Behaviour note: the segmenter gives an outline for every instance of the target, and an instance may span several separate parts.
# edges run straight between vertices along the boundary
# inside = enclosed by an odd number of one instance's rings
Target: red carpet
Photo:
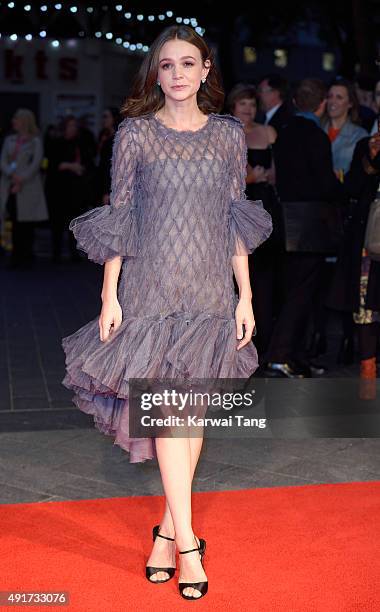
[[[163,507],[163,497],[140,497],[6,505],[0,506],[1,543],[0,590],[49,591],[69,591],[71,604],[60,609],[79,612],[161,611],[201,610],[271,612],[380,612],[380,482],[373,482],[304,486],[203,493],[193,494],[195,532],[207,540],[205,567],[210,582],[209,593],[198,603],[182,600],[176,590],[178,575],[167,584],[150,585],[144,577],[144,566],[151,547],[151,528],[157,521]],[[32,606],[31,610],[59,609],[55,606]],[[20,606],[0,608],[21,610]]]

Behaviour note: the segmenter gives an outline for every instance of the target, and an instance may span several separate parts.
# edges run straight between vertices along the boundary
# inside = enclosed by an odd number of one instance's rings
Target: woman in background
[[[346,79],[338,77],[330,85],[327,96],[326,116],[323,122],[323,128],[331,141],[334,170],[339,180],[344,183],[345,174],[349,171],[355,147],[358,141],[367,136],[368,132],[360,125],[359,108],[359,103],[354,83]],[[324,289],[315,308],[315,328],[312,342],[311,353],[315,356],[325,353],[327,349],[327,328],[328,314],[324,304],[329,284],[333,271],[331,262],[326,261],[324,265]],[[354,329],[351,317],[342,312],[342,323],[343,333],[337,357],[337,362],[347,365],[352,364],[354,360]]]
[[[15,133],[7,137],[4,142],[1,154],[0,212],[2,226],[7,214],[12,222],[12,246],[11,267],[31,267],[34,256],[33,248],[34,242],[34,228],[35,222],[48,220],[48,215],[40,171],[43,154],[43,148],[33,112],[27,109],[19,109],[15,114],[12,120],[12,126]]]
[[[49,199],[52,203],[50,213],[51,220],[53,261],[57,263],[61,261],[62,244],[64,233],[68,228],[69,222],[74,215],[83,212],[88,208],[89,200],[89,193],[93,192],[92,185],[88,184],[87,175],[95,179],[92,175],[94,164],[92,147],[88,143],[87,138],[82,138],[76,117],[67,115],[63,124],[63,137],[57,140],[49,162],[49,175],[50,195]],[[80,257],[77,251],[75,240],[70,231],[69,236],[69,245],[72,261],[78,261]]]
[[[353,82],[342,78],[338,78],[330,85],[327,96],[327,103],[326,110],[327,116],[323,124],[324,130],[328,135],[332,146],[332,150],[334,169],[338,177],[342,180],[349,169],[357,142],[369,134],[359,123],[358,101]]]
[[[269,239],[248,257],[251,283],[255,290],[253,301],[256,320],[257,334],[255,338],[255,343],[258,351],[260,365],[265,361],[264,356],[270,340],[276,303],[279,297],[275,295],[277,262],[279,251],[279,239],[278,232],[280,225],[280,209],[274,186],[275,180],[275,171],[272,147],[276,140],[277,134],[273,126],[260,124],[255,121],[258,107],[258,98],[254,85],[237,84],[228,95],[226,105],[229,112],[243,123],[247,146],[247,160],[246,195],[251,200],[261,200],[265,209],[271,214],[273,223],[273,232]]]

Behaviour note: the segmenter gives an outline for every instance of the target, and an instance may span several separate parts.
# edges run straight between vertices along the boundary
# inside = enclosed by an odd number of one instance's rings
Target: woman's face
[[[77,136],[78,132],[78,128],[77,123],[75,120],[71,120],[66,123],[64,135],[66,139],[73,139]]]
[[[110,130],[113,128],[114,123],[113,116],[109,109],[105,109],[102,116],[103,126],[105,129]]]
[[[336,119],[347,118],[350,109],[352,105],[349,99],[349,95],[346,87],[338,85],[334,85],[329,88],[327,99],[327,113],[330,119]]]
[[[254,121],[256,114],[257,110],[257,106],[255,98],[242,98],[237,100],[234,106],[233,114],[238,118],[245,124],[249,123]]]
[[[203,63],[200,51],[195,45],[182,40],[175,39],[166,42],[162,47],[159,54],[159,63],[157,79],[160,83],[161,88],[166,97],[178,102],[181,102],[189,99],[197,93],[200,87],[202,78],[206,77],[209,71],[210,61],[206,60],[205,67]]]
[[[374,98],[375,106],[378,112],[380,112],[380,79],[376,84],[374,92]]]

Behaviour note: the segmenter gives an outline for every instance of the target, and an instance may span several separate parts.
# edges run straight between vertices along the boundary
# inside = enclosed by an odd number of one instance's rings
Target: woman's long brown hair
[[[121,108],[121,112],[124,117],[134,117],[157,111],[164,105],[165,96],[157,82],[160,50],[166,41],[177,39],[191,43],[199,49],[203,62],[209,59],[211,64],[205,84],[201,84],[197,94],[197,101],[199,109],[206,114],[213,112],[218,112],[222,109],[224,100],[224,93],[217,68],[215,64],[213,51],[207,45],[203,38],[196,33],[191,27],[180,25],[182,26],[170,26],[163,30],[154,41],[145,57],[133,82],[130,94]]]

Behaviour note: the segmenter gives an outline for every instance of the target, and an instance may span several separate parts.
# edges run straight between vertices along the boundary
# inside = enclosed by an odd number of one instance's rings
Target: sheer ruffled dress
[[[123,258],[117,293],[123,314],[123,322],[105,343],[100,340],[97,317],[61,342],[66,356],[66,374],[62,384],[74,391],[73,401],[79,409],[93,416],[95,425],[103,434],[113,435],[115,443],[130,453],[130,462],[140,462],[155,457],[154,438],[134,439],[129,437],[128,416],[128,382],[130,378],[248,378],[258,367],[256,348],[252,342],[237,352],[235,312],[238,299],[235,294],[231,256],[251,254],[272,232],[271,218],[260,202],[247,200],[245,193],[247,152],[243,127],[240,121],[230,116],[211,113],[205,125],[197,131],[180,131],[167,127],[152,114],[126,119],[120,125],[114,141],[112,164],[112,189],[110,205],[98,207],[72,220],[70,224],[79,249],[87,253],[89,259],[102,264],[118,255]]]

